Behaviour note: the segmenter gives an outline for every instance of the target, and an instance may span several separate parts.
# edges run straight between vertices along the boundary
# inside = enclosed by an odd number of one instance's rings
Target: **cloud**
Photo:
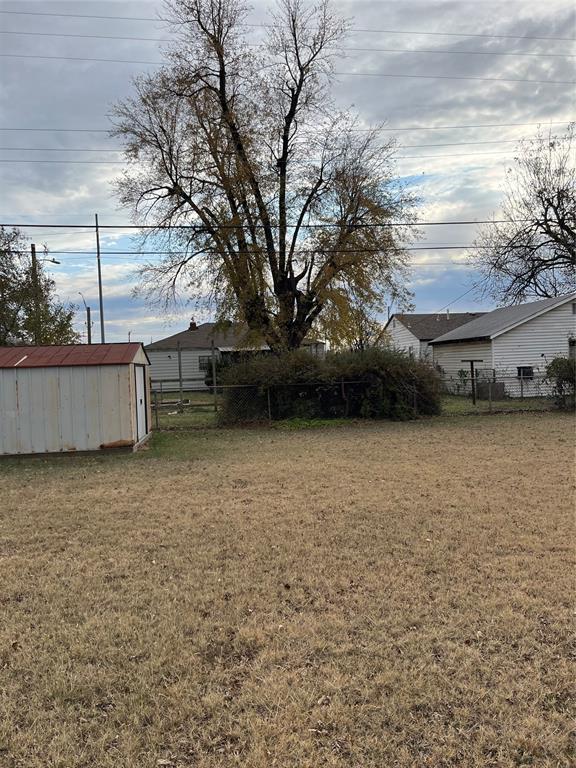
[[[384,125],[395,130],[382,133],[383,142],[396,134],[399,143],[397,169],[422,198],[421,218],[428,220],[486,219],[499,209],[504,169],[513,161],[516,140],[535,133],[536,127],[512,124],[570,120],[569,86],[504,80],[574,80],[572,60],[554,54],[571,54],[570,42],[529,39],[550,36],[566,37],[576,18],[572,2],[551,0],[545,4],[488,0],[484,2],[415,0],[410,3],[378,0],[345,0],[336,5],[355,29],[346,37],[345,49],[423,49],[432,53],[349,50],[337,53],[337,72],[376,73],[387,77],[338,75],[333,91],[338,106],[357,111],[365,125]],[[85,230],[32,230],[35,242],[46,242],[53,251],[84,251],[57,257],[63,265],[53,270],[60,294],[75,302],[80,289],[96,307],[94,253],[94,212],[99,212],[101,224],[130,224],[128,212],[120,209],[110,186],[122,166],[96,162],[118,162],[120,142],[108,135],[110,107],[131,92],[131,77],[154,66],[4,57],[0,82],[0,128],[81,128],[84,132],[0,131],[0,160],[86,160],[88,164],[26,162],[0,163],[4,182],[0,191],[2,222],[86,224]],[[15,35],[3,35],[3,53],[155,61],[161,58],[159,44],[145,41]],[[110,338],[125,338],[126,322],[157,337],[166,331],[164,316],[130,297],[137,261],[132,257],[103,257],[106,304],[109,308]],[[11,31],[163,38],[169,34],[161,22],[4,15],[3,28]],[[413,281],[418,309],[439,305],[458,295],[474,278],[474,271],[450,264],[447,268],[418,266]],[[88,0],[81,4],[51,3],[50,12],[141,17],[156,17],[162,3],[143,0],[104,4]],[[424,228],[425,243],[466,245],[474,239],[476,226]],[[127,229],[101,232],[102,251],[137,249]],[[418,35],[416,31],[522,36],[527,39]],[[34,1],[4,2],[3,10],[45,10]],[[449,261],[444,252],[415,253],[414,261]],[[268,3],[257,0],[250,19],[262,24]],[[176,324],[186,322],[190,312],[183,311],[170,319]],[[502,55],[512,53],[541,53],[548,57]],[[448,252],[451,259],[461,259],[463,252]],[[253,29],[254,40],[263,35],[263,29]],[[398,34],[389,30],[414,30],[414,34]],[[420,147],[425,144],[452,144],[456,146]],[[472,309],[473,295],[462,300]],[[418,75],[437,75],[436,79],[420,79]],[[497,127],[462,127],[493,124]]]

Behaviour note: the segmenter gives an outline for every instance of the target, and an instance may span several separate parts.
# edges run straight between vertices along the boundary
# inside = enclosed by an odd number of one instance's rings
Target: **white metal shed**
[[[149,361],[141,344],[137,343],[83,345],[0,347],[0,455],[17,455],[121,449],[136,449],[148,439],[151,430],[149,371]]]

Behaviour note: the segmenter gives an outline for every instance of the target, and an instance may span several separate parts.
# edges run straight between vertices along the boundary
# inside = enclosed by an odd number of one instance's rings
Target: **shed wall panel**
[[[131,413],[133,405],[131,398],[130,373],[133,369],[132,365],[47,368],[0,369],[0,454],[15,454],[98,450],[102,444],[135,442]]]

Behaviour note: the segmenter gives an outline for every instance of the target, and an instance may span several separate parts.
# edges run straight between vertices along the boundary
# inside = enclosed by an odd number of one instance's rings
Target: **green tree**
[[[167,304],[180,292],[215,303],[219,318],[234,317],[262,335],[273,350],[298,348],[323,312],[337,323],[347,317],[346,295],[362,295],[371,306],[389,292],[402,290],[408,257],[402,247],[410,228],[394,225],[412,223],[414,200],[393,173],[394,144],[337,109],[331,96],[333,65],[346,24],[331,11],[331,1],[322,0],[313,8],[298,0],[280,0],[268,26],[267,41],[257,48],[248,41],[247,9],[240,0],[168,0],[167,9],[177,42],[168,51],[168,63],[155,73],[136,79],[134,96],[115,107],[115,134],[124,140],[132,168],[116,182],[120,201],[132,211],[135,222],[158,226],[155,234],[171,254],[141,270],[140,290],[149,300]]]
[[[39,258],[33,264],[29,245],[19,230],[0,227],[0,345],[36,344],[41,345],[73,343],[79,341],[79,337],[72,327],[75,306],[62,304],[55,293],[55,282],[45,273],[42,262]],[[44,257],[49,253],[44,249]]]

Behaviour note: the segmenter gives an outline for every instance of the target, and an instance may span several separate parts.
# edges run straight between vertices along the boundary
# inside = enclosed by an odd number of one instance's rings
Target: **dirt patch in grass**
[[[239,766],[293,768],[419,766],[570,766],[576,754],[568,726],[573,712],[570,629],[573,582],[573,419],[563,414],[522,414],[302,431],[236,430],[160,434],[145,455],[0,464],[0,765],[15,768],[127,768]]]

